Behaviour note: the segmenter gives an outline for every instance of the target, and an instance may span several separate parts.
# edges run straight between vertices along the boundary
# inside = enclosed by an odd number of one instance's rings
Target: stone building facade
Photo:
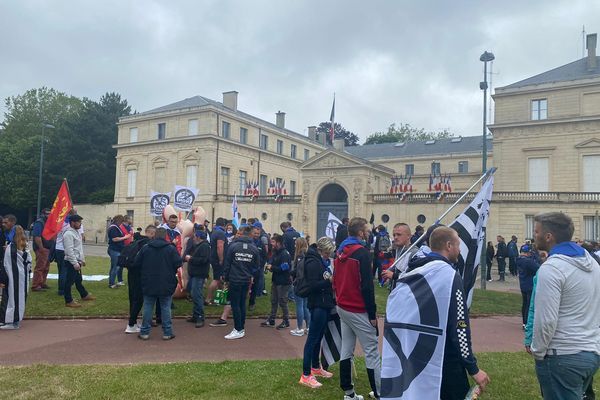
[[[152,222],[149,212],[149,191],[172,191],[173,185],[196,186],[200,192],[195,204],[205,208],[211,221],[220,216],[231,218],[231,199],[236,192],[242,217],[259,217],[268,231],[276,232],[281,221],[290,220],[297,229],[312,237],[322,236],[329,210],[338,216],[375,216],[375,222],[390,226],[397,222],[429,225],[481,175],[482,137],[459,137],[434,141],[355,146],[344,148],[343,141],[336,141],[334,147],[326,146],[324,137],[318,137],[315,127],[308,127],[308,137],[285,128],[285,113],[277,112],[274,124],[238,110],[238,92],[225,92],[221,102],[198,96],[142,113],[122,118],[118,126],[117,165],[114,203],[101,209],[86,205],[80,206],[80,213],[88,217],[88,224],[101,238],[108,216],[118,213],[133,215],[136,227]],[[519,238],[532,237],[533,215],[543,211],[565,211],[573,216],[578,237],[592,239],[598,238],[598,211],[600,197],[600,70],[593,35],[589,38],[588,57],[495,90],[495,123],[489,127],[494,136],[488,136],[488,166],[496,166],[495,187],[488,236],[516,234]],[[428,188],[431,172],[451,177],[452,191],[440,202]],[[390,194],[391,177],[410,174],[413,192],[406,195]],[[266,191],[269,181],[284,181],[288,194],[278,203]],[[258,181],[262,195],[254,200],[240,195],[246,181]],[[465,205],[459,205],[448,218],[456,216]]]

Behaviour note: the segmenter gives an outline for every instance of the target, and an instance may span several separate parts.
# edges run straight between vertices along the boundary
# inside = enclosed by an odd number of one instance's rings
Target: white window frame
[[[240,127],[240,143],[243,144],[247,144],[248,138],[248,129],[243,127]]]
[[[528,164],[527,168],[528,178],[528,192],[548,192],[550,189],[550,161],[549,157],[532,157],[528,159]],[[543,166],[535,164],[543,164],[544,160],[546,165],[545,182],[539,168]]]
[[[598,173],[599,169],[593,164],[600,164],[600,154],[590,154],[588,155],[582,155],[582,184],[584,192],[600,192],[600,174]]]
[[[222,128],[221,133],[223,138],[230,139],[231,133],[231,126],[230,122],[226,121],[222,121]]]
[[[295,196],[296,194],[296,185],[297,185],[296,181],[292,180],[290,180],[289,195],[291,196]]]
[[[546,97],[541,99],[535,99],[531,100],[531,120],[546,120],[548,117],[548,107]]]
[[[221,188],[222,194],[229,194],[229,190],[230,182],[229,177],[230,179],[230,169],[231,168],[222,166],[221,169]]]
[[[525,216],[525,238],[526,240],[530,240],[534,238],[534,226],[535,224],[534,219],[534,215],[528,215],[530,214],[526,215]]]
[[[290,155],[292,159],[296,159],[297,155],[297,145],[293,144],[291,144],[290,151]]]
[[[308,149],[304,149],[304,159],[306,162],[309,158],[310,160],[310,150]]]
[[[239,190],[238,194],[241,195],[243,195],[246,187],[247,177],[247,171],[243,170],[239,170]]]
[[[166,123],[164,122],[162,122],[157,124],[157,136],[158,140],[161,140],[166,139]],[[162,131],[162,136],[161,133],[161,125],[164,129]]]
[[[260,134],[259,137],[259,148],[260,148],[264,150],[268,150],[268,136],[264,134]]]
[[[458,173],[468,173],[469,171],[469,162],[464,160],[458,162]]]
[[[129,129],[129,141],[130,143],[134,143],[138,142],[138,134],[139,132],[137,127],[134,127]]]
[[[196,188],[197,183],[198,167],[198,166],[194,164],[195,165],[187,165],[186,168],[186,184],[189,188],[190,187]]]
[[[127,171],[127,197],[135,197],[136,193],[137,179],[137,169],[130,169],[128,170]]]
[[[265,196],[267,193],[268,179],[267,175],[260,175],[259,182],[259,193],[261,196]]]
[[[199,132],[198,127],[198,119],[189,119],[188,122],[188,136],[191,136],[198,135]]]

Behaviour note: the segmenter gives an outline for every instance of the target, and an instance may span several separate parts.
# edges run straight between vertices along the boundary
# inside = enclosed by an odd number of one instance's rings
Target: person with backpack
[[[149,242],[155,238],[156,228],[154,225],[148,225],[145,230],[145,236],[141,236],[141,239],[135,241],[124,248],[120,255],[119,264],[128,269],[127,277],[128,281],[129,313],[129,320],[125,332],[127,334],[139,333],[141,326],[136,322],[143,306],[143,297],[141,279],[141,268],[135,265],[135,259],[139,251]]]
[[[188,269],[191,285],[191,292],[193,303],[193,312],[192,317],[188,318],[186,322],[194,323],[196,328],[200,328],[204,326],[204,299],[203,295],[204,283],[208,278],[210,266],[210,256],[211,248],[209,244],[206,240],[207,234],[203,229],[195,230],[192,246],[185,258],[188,263]]]
[[[386,260],[386,255],[391,249],[392,245],[389,234],[386,229],[384,225],[379,225],[373,232],[375,238],[373,260],[373,274],[375,277],[379,277],[383,271],[382,272],[382,267]]]
[[[301,236],[292,226],[291,222],[285,221],[280,224],[280,229],[282,230],[283,240],[284,247],[293,259],[295,258],[295,240]]]
[[[303,355],[303,369],[299,384],[314,388],[322,386],[315,377],[331,378],[333,374],[323,369],[320,363],[320,354],[321,342],[325,332],[331,312],[336,304],[334,298],[332,284],[331,256],[335,249],[333,242],[328,237],[322,237],[316,243],[309,246],[304,257],[302,265],[296,268],[303,268],[303,277],[296,279],[296,289],[300,295],[307,297],[308,308],[311,314],[311,318]]]
[[[294,336],[303,336],[307,332],[310,325],[310,313],[307,302],[307,297],[299,294],[297,289],[299,289],[298,284],[300,284],[304,278],[304,260],[308,245],[306,239],[302,238],[297,238],[295,244],[295,252],[296,256],[292,266],[291,274],[293,282],[294,295],[294,299],[296,306],[296,310],[297,328],[290,330],[290,334]],[[305,329],[302,328],[305,321]]]
[[[289,315],[288,300],[289,302],[288,292],[290,288],[290,268],[291,258],[289,253],[284,246],[284,236],[277,234],[273,234],[271,239],[273,247],[273,254],[270,265],[267,265],[267,269],[272,271],[271,302],[271,312],[269,318],[260,325],[264,327],[275,327],[275,319],[278,307],[282,308],[282,322],[277,327],[277,329],[284,329],[289,327]]]

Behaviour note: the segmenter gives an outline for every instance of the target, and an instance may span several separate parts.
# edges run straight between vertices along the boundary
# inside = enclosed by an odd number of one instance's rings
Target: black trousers
[[[516,266],[517,257],[509,257],[509,271],[513,276],[516,275],[517,271],[517,264]]]
[[[128,273],[127,277],[128,281],[128,291],[130,307],[129,312],[129,326],[133,326],[137,323],[137,319],[140,313],[143,306],[143,296],[141,282],[141,276],[139,271],[132,271],[128,269]]]
[[[440,394],[440,400],[464,400],[465,397],[469,390],[469,383],[466,371],[460,363],[443,364],[441,391]]]
[[[81,271],[76,270],[71,263],[65,260],[64,265],[65,270],[66,268],[66,277],[64,289],[64,293],[65,303],[71,303],[73,300],[71,290],[74,283],[77,290],[82,298],[87,297],[88,293],[82,283],[82,278]]]
[[[253,275],[253,283],[251,286],[249,300],[249,305],[251,306],[255,305],[256,301],[256,298],[258,294],[258,286],[259,280],[264,273],[263,272],[263,268],[259,268]]]
[[[491,273],[492,264],[492,260],[491,259],[487,259],[486,262],[487,269],[486,274],[486,280],[492,280]]]
[[[502,278],[503,279],[505,274],[506,264],[506,259],[503,257],[498,257],[497,259],[498,267],[498,271],[501,279]]]

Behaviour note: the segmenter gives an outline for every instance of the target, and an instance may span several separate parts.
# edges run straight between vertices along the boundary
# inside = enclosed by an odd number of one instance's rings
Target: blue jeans
[[[115,281],[117,276],[118,269],[117,262],[120,255],[120,252],[113,250],[109,248],[108,250],[108,254],[110,258],[109,282],[109,286],[115,285]]]
[[[249,284],[247,283],[245,284],[229,283],[228,296],[231,306],[233,315],[234,323],[234,330],[240,331],[244,330],[245,326],[246,312],[246,296],[248,292]]]
[[[584,392],[600,365],[600,356],[592,352],[578,352],[580,353],[565,355],[548,355],[542,360],[536,360],[536,372],[541,389],[545,400],[580,400]]]
[[[173,334],[171,316],[171,308],[172,296],[150,296],[144,295],[143,314],[143,319],[140,334],[143,335],[149,335],[151,329],[153,310],[158,299],[160,303],[162,326],[164,336],[170,336]]]
[[[331,310],[323,308],[314,308],[311,312],[311,319],[308,336],[304,347],[303,366],[303,375],[310,375],[311,371],[311,368],[320,368],[320,355],[321,341],[325,332]]]
[[[294,299],[296,306],[297,328],[301,330],[303,326],[303,322],[305,322],[305,328],[309,328],[311,319],[311,315],[308,306],[308,299],[296,295]]]
[[[67,274],[67,270],[64,264],[65,263],[64,256],[64,250],[55,250],[55,260],[57,264],[58,274],[58,295],[63,296],[64,294],[64,288],[66,281]]]
[[[196,277],[191,277],[190,282],[191,290],[191,294],[193,302],[193,311],[192,315],[194,319],[200,320],[204,320],[204,300],[203,291],[205,280],[204,278]]]

